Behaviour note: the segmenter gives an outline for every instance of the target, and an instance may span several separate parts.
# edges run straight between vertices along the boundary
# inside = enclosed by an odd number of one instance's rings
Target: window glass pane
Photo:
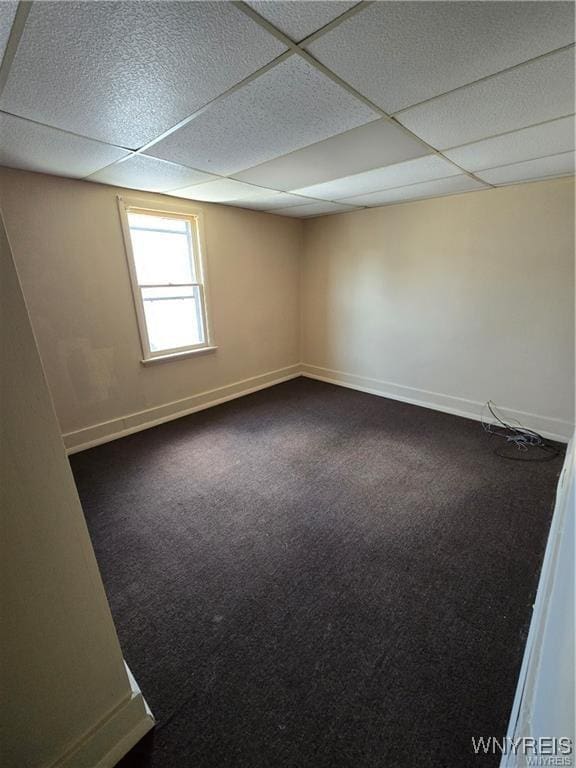
[[[200,295],[198,285],[178,288],[142,288],[142,295],[150,347],[152,352],[191,346],[200,344],[204,342]]]
[[[141,213],[128,212],[128,217],[131,228],[135,227],[147,229],[159,229],[170,232],[187,232],[187,220],[167,217],[161,215],[139,214]]]
[[[195,282],[190,255],[188,238],[186,234],[163,233],[137,230],[131,230],[131,236],[138,284],[151,284],[184,283]]]
[[[191,247],[190,229],[189,221],[139,214],[129,213],[128,216],[138,284],[162,284],[196,282]]]

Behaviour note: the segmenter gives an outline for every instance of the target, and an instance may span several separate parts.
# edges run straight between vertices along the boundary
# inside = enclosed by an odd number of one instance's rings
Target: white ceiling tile
[[[144,190],[161,192],[216,179],[217,177],[203,172],[141,155],[135,155],[122,162],[103,169],[92,175],[89,180],[118,186]]]
[[[353,210],[357,210],[362,206],[356,206],[346,205],[322,201],[281,209],[276,209],[269,211],[275,214],[300,218],[308,218],[314,216],[341,213]]]
[[[574,5],[570,2],[377,2],[339,24],[336,28],[312,42],[308,48],[315,57],[388,112],[393,112],[574,42]]]
[[[208,202],[213,202],[255,210],[264,211],[280,208],[302,205],[308,202],[307,198],[289,194],[248,184],[231,179],[220,179],[209,183],[171,191],[169,195]]]
[[[569,151],[575,149],[575,132],[574,115],[540,125],[529,127],[500,136],[487,139],[444,152],[445,155],[467,170],[474,171]]]
[[[268,211],[274,209],[300,206],[309,202],[308,198],[293,195],[283,192],[279,192],[272,190],[263,190],[264,194],[261,192],[262,188],[257,188],[261,191],[258,194],[250,195],[228,202],[229,205],[253,209],[254,210]]]
[[[5,52],[14,19],[17,10],[18,4],[17,0],[4,0],[0,5],[0,63],[1,63]]]
[[[265,189],[231,179],[220,179],[195,186],[174,190],[169,193],[174,196],[207,202],[230,203],[240,199],[247,200],[254,200],[259,197],[267,197],[276,190]]]
[[[549,177],[571,174],[575,173],[575,152],[567,152],[562,154],[530,160],[479,172],[478,176],[489,183],[497,185],[506,184]]]
[[[132,148],[140,147],[279,55],[286,48],[230,2],[37,2],[32,5],[0,103],[3,110],[98,139]]]
[[[343,0],[328,1],[322,0],[317,0],[313,2],[309,0],[252,0],[247,3],[257,12],[290,38],[297,42],[304,39],[342,14],[349,8],[357,4],[358,0],[347,2]]]
[[[485,189],[484,185],[464,175],[401,187],[350,198],[341,202],[372,207],[408,200],[447,195],[476,190]]]
[[[399,186],[457,175],[462,171],[443,158],[433,155],[425,157],[377,169],[312,186],[294,190],[295,193],[323,199],[336,200]]]
[[[84,177],[128,154],[125,150],[73,135],[19,118],[0,113],[0,165],[51,174],[74,177]]]
[[[440,149],[455,146],[574,113],[574,49],[569,49],[534,61],[402,112],[398,116],[398,120],[430,144]]]
[[[228,175],[377,119],[375,112],[298,56],[292,56],[213,105],[185,126],[150,148],[147,154],[223,175]]]
[[[387,120],[378,120],[281,157],[237,174],[238,179],[286,191],[311,185],[428,154],[430,150],[393,123]]]

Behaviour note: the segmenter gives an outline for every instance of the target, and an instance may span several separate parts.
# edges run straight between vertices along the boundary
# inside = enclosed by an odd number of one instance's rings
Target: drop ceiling
[[[574,5],[570,2],[442,2],[283,0],[243,2],[108,2],[20,2],[0,1],[0,164],[6,166],[303,218],[574,174]]]

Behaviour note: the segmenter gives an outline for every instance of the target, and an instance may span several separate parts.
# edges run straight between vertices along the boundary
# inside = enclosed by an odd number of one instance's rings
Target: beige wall
[[[574,180],[560,179],[314,219],[306,222],[302,286],[302,358],[309,372],[405,398],[454,409],[464,413],[476,413],[488,398],[521,414],[533,427],[569,436],[574,416]]]
[[[305,372],[394,396],[474,416],[489,397],[534,428],[568,437],[573,422],[574,320],[574,181],[561,179],[320,218],[304,222],[230,207],[193,203],[162,196],[0,168],[0,200],[60,422],[69,446],[88,443],[242,391],[298,370],[299,359],[306,363]],[[213,325],[219,350],[213,354],[146,367],[140,364],[141,353],[116,202],[117,194],[167,202],[181,210],[200,207],[204,210]]]
[[[2,711],[0,717],[2,765],[6,768],[50,765],[76,746],[81,750],[58,765],[81,768],[95,764],[108,753],[121,757],[120,740],[125,739],[125,751],[152,725],[140,696],[133,696],[67,458],[11,255],[0,217],[0,332],[2,361],[0,395],[1,437],[0,458],[2,525],[0,562]]]
[[[0,201],[62,430],[67,433],[126,416],[299,363],[299,278],[302,229],[301,221],[230,207],[194,203],[163,196],[31,173],[0,168]],[[216,353],[145,367],[140,364],[141,352],[116,199],[118,194],[139,199],[160,200],[180,209],[201,208],[204,212],[209,282],[214,337],[219,349]],[[102,428],[101,433],[117,431],[124,424],[115,422]],[[98,430],[86,431],[78,440],[99,435]],[[163,412],[152,411],[149,418],[161,417]],[[184,408],[194,402],[174,406]]]

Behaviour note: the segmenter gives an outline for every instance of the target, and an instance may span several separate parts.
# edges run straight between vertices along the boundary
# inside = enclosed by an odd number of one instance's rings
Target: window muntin
[[[204,284],[197,217],[145,209],[128,205],[123,208],[125,232],[129,262],[143,351],[145,360],[209,347]]]

